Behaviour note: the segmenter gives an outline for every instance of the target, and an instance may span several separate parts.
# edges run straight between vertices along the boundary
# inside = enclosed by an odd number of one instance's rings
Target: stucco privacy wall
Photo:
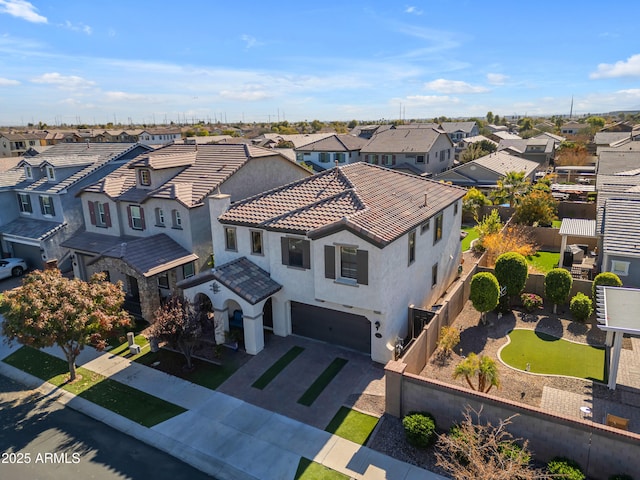
[[[399,361],[390,361],[385,368],[386,392],[386,412],[399,418],[412,411],[428,411],[434,416],[439,430],[446,431],[453,424],[462,420],[462,414],[467,404],[476,410],[482,409],[482,418],[496,425],[500,420],[516,415],[508,429],[514,437],[528,439],[530,448],[538,460],[547,461],[556,456],[560,455],[573,459],[579,463],[584,473],[591,478],[607,478],[611,475],[624,472],[633,474],[640,471],[640,435],[585,420],[575,420],[547,413],[539,409],[468,390],[405,372],[405,365]]]

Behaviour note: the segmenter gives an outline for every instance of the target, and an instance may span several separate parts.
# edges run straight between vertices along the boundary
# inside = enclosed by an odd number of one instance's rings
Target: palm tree
[[[497,181],[498,188],[494,191],[492,196],[494,200],[500,203],[508,202],[510,207],[514,207],[519,201],[520,197],[524,196],[530,189],[531,183],[529,179],[525,179],[525,172],[510,171],[502,178]]]
[[[474,353],[470,353],[465,359],[456,366],[452,377],[455,379],[462,375],[464,376],[471,389],[486,393],[490,391],[493,386],[500,387],[499,375],[496,362],[492,358],[485,356],[479,357]],[[477,389],[472,383],[471,378],[478,375],[478,384]]]

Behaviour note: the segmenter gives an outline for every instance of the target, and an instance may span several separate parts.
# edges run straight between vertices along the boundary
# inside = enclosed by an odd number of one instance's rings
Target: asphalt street
[[[163,452],[139,442],[126,435],[71,409],[66,408],[36,391],[27,388],[0,375],[0,479],[5,480],[67,479],[71,478],[94,479],[178,479],[201,480],[213,478]]]

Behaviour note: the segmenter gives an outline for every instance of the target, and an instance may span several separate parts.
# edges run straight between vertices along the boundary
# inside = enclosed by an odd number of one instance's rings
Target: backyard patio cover
[[[625,333],[633,335],[640,335],[640,318],[638,314],[640,307],[640,289],[636,289],[620,287],[598,286],[596,294],[596,309],[599,328],[607,332],[606,343],[608,347],[613,346],[613,350],[610,354],[610,362],[608,388],[614,390],[616,386],[616,381],[623,336]]]
[[[567,218],[563,218],[559,232],[562,237],[561,249],[560,250],[559,268],[563,268],[564,252],[567,246],[567,237],[570,236],[588,238],[596,238],[596,221],[594,220]]]

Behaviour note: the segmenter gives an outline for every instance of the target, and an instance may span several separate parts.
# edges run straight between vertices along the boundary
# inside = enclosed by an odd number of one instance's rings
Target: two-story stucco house
[[[75,144],[59,143],[34,156],[24,157],[16,166],[0,175],[0,233],[3,254],[25,258],[30,268],[43,268],[45,262],[56,260],[62,270],[70,269],[70,256],[61,243],[82,227],[82,208],[76,194],[84,187],[100,179],[140,153],[151,150],[152,148],[136,144]]]
[[[241,320],[247,353],[256,354],[264,348],[264,328],[282,336],[296,334],[340,345],[370,354],[374,361],[385,362],[392,358],[397,339],[408,335],[408,307],[412,305],[429,307],[435,303],[455,278],[460,262],[461,199],[466,190],[424,178],[361,162],[331,169],[313,176],[232,204],[227,194],[209,196],[216,267],[178,284],[194,302],[209,298],[222,330],[228,330],[231,322]]]
[[[147,145],[166,145],[178,140],[182,139],[180,128],[153,128],[151,129],[146,129],[140,132],[136,132],[137,134],[139,143]]]
[[[464,138],[474,137],[480,135],[479,127],[475,121],[467,121],[465,122],[442,122],[440,126],[449,136],[453,143],[456,144]]]
[[[41,140],[47,134],[36,132],[13,133],[5,132],[0,134],[0,157],[17,157],[23,155],[29,148],[41,145]]]
[[[310,143],[295,149],[297,161],[312,167],[316,171],[323,171],[336,165],[341,165],[361,161],[360,150],[369,140],[349,134],[337,134]]]
[[[307,170],[271,150],[245,145],[171,145],[139,156],[98,182],[85,188],[80,194],[83,210],[85,228],[63,244],[73,252],[75,276],[84,279],[97,272],[106,271],[111,282],[122,281],[127,294],[127,307],[150,322],[162,296],[169,296],[177,283],[212,265],[212,248],[209,207],[206,197],[215,191],[228,194],[233,201],[311,175]]]
[[[453,144],[448,135],[436,126],[400,125],[375,133],[368,143],[360,149],[361,158],[368,163],[419,175],[426,174],[432,175],[445,171],[453,166],[455,149]]]

